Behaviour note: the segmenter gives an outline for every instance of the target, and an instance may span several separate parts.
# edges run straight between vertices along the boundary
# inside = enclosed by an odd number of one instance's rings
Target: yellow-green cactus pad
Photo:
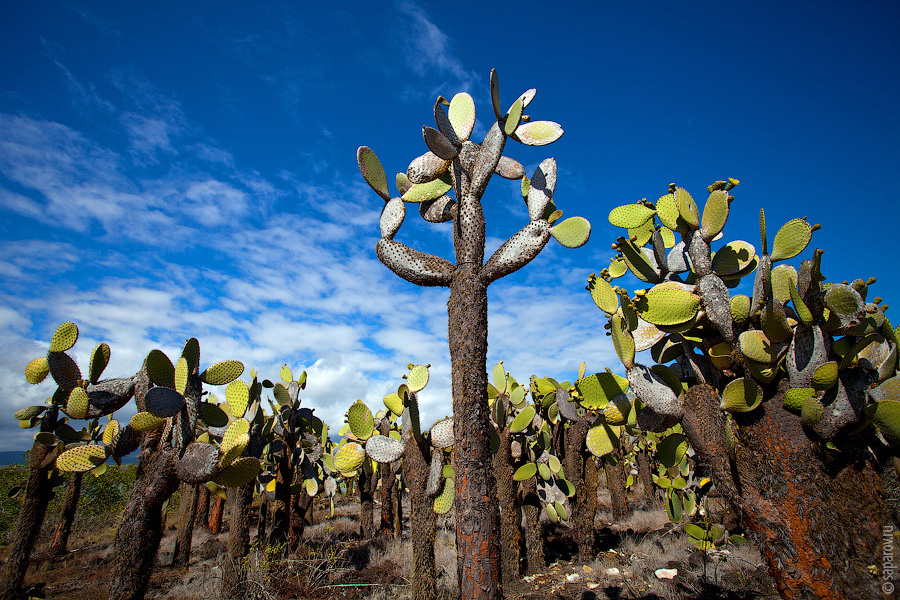
[[[119,434],[121,427],[117,420],[111,420],[104,428],[102,436],[102,442],[108,446],[113,444]]]
[[[227,384],[241,376],[244,370],[244,366],[242,362],[234,360],[226,360],[214,364],[207,368],[200,376],[202,381],[210,385],[223,385]]]
[[[519,412],[513,420],[513,421],[510,425],[510,431],[513,433],[518,433],[525,430],[532,422],[536,413],[534,406],[530,405]]]
[[[363,446],[355,442],[350,442],[340,447],[334,454],[334,464],[338,471],[344,474],[354,472],[362,466],[363,462],[366,458],[366,454]]]
[[[790,289],[797,286],[798,274],[795,268],[789,264],[783,264],[775,267],[771,270],[771,285],[774,298],[782,303],[786,303],[791,300],[791,294]]]
[[[540,146],[547,145],[556,141],[563,135],[564,130],[558,123],[550,121],[534,121],[526,123],[522,123],[515,131],[512,135],[513,138],[523,144],[531,146]]]
[[[455,441],[454,439],[453,418],[445,418],[434,424],[431,429],[430,440],[432,445],[436,448],[443,449],[448,448],[453,446]]]
[[[262,469],[258,459],[251,457],[244,457],[236,460],[227,467],[221,470],[216,478],[219,485],[226,487],[240,487],[252,481],[258,476]]]
[[[392,393],[384,397],[383,401],[385,405],[392,413],[398,417],[402,415],[403,411],[403,402],[397,393]]]
[[[145,404],[148,412],[159,418],[166,418],[171,417],[178,413],[185,405],[185,400],[184,396],[173,389],[165,387],[154,387],[147,392],[145,396]]]
[[[501,361],[493,367],[492,372],[493,385],[498,393],[504,393],[507,388],[507,373]]]
[[[606,422],[611,425],[623,425],[627,423],[629,414],[632,408],[630,402],[625,394],[619,394],[612,399],[606,406],[603,411],[603,415]]]
[[[96,384],[99,378],[109,362],[110,358],[110,347],[105,343],[100,343],[92,350],[89,366],[89,379],[91,383]]]
[[[373,151],[369,147],[362,146],[358,148],[357,155],[358,165],[362,175],[366,181],[370,186],[380,197],[386,201],[390,199],[385,171],[379,160]]]
[[[603,409],[611,399],[626,392],[628,388],[628,380],[622,376],[609,372],[605,372],[590,375],[581,379],[574,384],[579,397],[579,403],[584,407],[590,410]]]
[[[773,342],[789,341],[793,334],[791,327],[787,320],[786,314],[783,305],[776,300],[772,299],[771,301],[767,302],[765,307],[760,314],[760,325],[767,338]]]
[[[42,432],[38,432],[34,437],[35,442],[47,446],[58,445],[56,444],[60,441],[54,433],[47,431]]]
[[[429,378],[429,372],[427,367],[423,365],[416,365],[411,370],[407,378],[407,384],[411,392],[416,392],[420,391],[427,385]]]
[[[614,226],[629,229],[640,227],[653,218],[657,211],[641,203],[635,203],[616,207],[610,211],[608,218],[610,223]]]
[[[816,391],[812,388],[790,388],[785,393],[783,397],[783,406],[787,409],[799,413],[802,411],[803,402],[807,397],[815,395]]]
[[[751,360],[768,365],[776,363],[782,355],[787,346],[786,342],[776,342],[769,340],[767,336],[760,330],[749,330],[742,333],[739,337],[738,342],[740,350],[745,357]]]
[[[468,140],[473,130],[476,119],[476,112],[474,102],[471,96],[466,93],[457,93],[452,99],[448,108],[448,117],[453,128],[460,142]]]
[[[589,450],[594,456],[601,457],[611,453],[618,443],[618,435],[612,427],[604,422],[589,428],[586,439],[586,445]]]
[[[832,312],[842,315],[849,316],[855,316],[862,312],[865,307],[865,303],[859,293],[854,289],[848,285],[842,284],[837,284],[829,286],[824,297],[825,306]]]
[[[29,420],[34,417],[36,417],[43,413],[47,408],[46,406],[30,406],[19,410],[14,413],[14,418],[18,420]]]
[[[566,510],[564,505],[558,501],[554,501],[553,505],[556,512],[560,520],[566,521],[568,518]]]
[[[687,451],[688,445],[686,436],[681,433],[672,433],[657,444],[657,458],[666,468],[670,468],[680,463]]]
[[[900,446],[900,402],[894,401],[883,401],[872,404],[866,408],[866,413],[872,422],[892,446]]]
[[[834,361],[829,361],[819,366],[814,372],[812,382],[812,387],[817,390],[826,390],[830,388],[837,382],[838,376],[838,363]]]
[[[727,277],[736,276],[753,265],[756,254],[754,246],[748,242],[737,240],[729,243],[720,248],[715,254],[712,259],[712,265],[713,271],[722,277]]]
[[[759,385],[751,379],[743,378],[738,378],[728,383],[723,390],[720,407],[723,409],[733,413],[738,412],[748,412],[754,410],[762,403],[763,397],[763,392]]]
[[[243,381],[235,380],[228,384],[225,395],[232,415],[239,419],[243,417],[248,407],[249,401],[249,388]]]
[[[728,193],[723,190],[714,190],[710,195],[705,205],[700,228],[703,239],[708,242],[712,240],[722,231],[729,215],[729,208]]]
[[[83,445],[68,450],[59,455],[56,460],[56,468],[64,472],[82,473],[91,470],[104,463],[107,457],[105,448],[100,445]]]
[[[199,368],[200,352],[199,341],[195,338],[192,337],[187,340],[183,348],[181,355],[187,361],[189,373],[193,373]]]
[[[174,375],[175,385],[174,389],[180,394],[184,394],[187,384],[189,372],[189,368],[187,360],[183,357],[180,357],[175,365],[175,371]]]
[[[231,435],[226,430],[226,436],[223,440],[221,457],[219,461],[219,466],[225,468],[234,463],[240,457],[241,457],[249,444],[250,439],[248,433],[243,433]]]
[[[246,447],[245,440],[249,441],[248,433],[250,423],[243,419],[235,419],[228,427],[223,436],[221,446],[223,453],[227,453],[232,447],[242,444]],[[242,447],[241,453],[244,451]]]
[[[419,203],[437,199],[447,193],[452,188],[452,180],[449,172],[444,171],[439,177],[425,183],[421,183],[413,184],[401,197],[404,202]]]
[[[730,303],[730,312],[734,321],[740,324],[744,323],[749,319],[751,306],[751,298],[745,295],[740,294],[732,296]]]
[[[523,111],[523,101],[521,97],[515,101],[503,119],[501,124],[506,135],[512,135],[519,126]]]
[[[610,260],[610,264],[608,268],[609,276],[614,279],[623,276],[628,270],[628,266],[623,256],[621,255],[614,257]]]
[[[607,281],[593,274],[588,277],[588,285],[592,298],[595,303],[601,310],[610,315],[616,312],[619,306],[619,297],[611,284]]]
[[[808,326],[812,325],[813,317],[811,312],[801,297],[798,289],[796,285],[792,285],[789,289],[790,298],[794,308],[795,313],[801,322]]]
[[[804,397],[801,412],[801,417],[803,425],[807,427],[813,427],[823,418],[825,409],[823,405],[815,395]]]
[[[812,226],[802,219],[797,218],[790,221],[781,227],[777,233],[773,242],[770,257],[773,262],[793,258],[802,252],[806,247],[811,239],[812,233]]]
[[[671,326],[684,323],[695,317],[701,303],[700,297],[690,292],[664,284],[660,284],[652,288],[645,294],[639,296],[635,303],[636,308],[640,317],[649,323],[660,326]]]
[[[513,474],[513,481],[525,481],[533,477],[537,472],[538,468],[536,463],[532,462],[528,462],[519,467]]]
[[[700,219],[699,208],[691,195],[684,188],[677,187],[674,194],[676,206],[682,219],[693,229],[699,229],[700,225]]]
[[[355,438],[361,441],[365,441],[373,434],[375,425],[373,416],[369,408],[358,399],[348,410],[347,415],[347,422],[350,428],[350,431]]]
[[[153,349],[148,354],[146,358],[147,371],[150,379],[155,385],[175,389],[175,367],[167,356],[161,351],[157,349]]]
[[[631,241],[623,238],[619,238],[619,248],[626,264],[628,268],[636,277],[642,281],[650,283],[657,283],[660,279],[660,274],[657,267],[651,262],[647,255]]]
[[[654,220],[651,219],[639,227],[628,229],[628,237],[633,240],[636,246],[644,246],[650,241],[655,231],[655,225]]]
[[[227,426],[229,421],[228,415],[218,405],[208,402],[201,402],[199,405],[199,415],[201,419],[207,426],[219,428]]]
[[[282,406],[292,406],[292,400],[287,388],[282,382],[277,382],[273,388],[272,392],[277,402]]]
[[[732,350],[731,346],[726,342],[720,342],[711,347],[708,352],[709,357],[714,366],[721,370],[727,369],[731,366],[732,360],[731,354]]]
[[[661,223],[667,228],[673,231],[679,231],[681,224],[679,220],[680,215],[674,194],[667,194],[657,199],[656,206],[657,215]]]
[[[292,370],[285,363],[281,368],[279,373],[280,377],[285,384],[289,384],[293,381],[293,377]]]
[[[571,249],[578,248],[586,244],[590,237],[591,229],[590,224],[585,218],[576,216],[567,219],[557,224],[550,228],[550,234],[563,246]]]
[[[633,337],[628,329],[624,319],[620,313],[616,313],[610,318],[611,334],[615,350],[620,360],[626,368],[630,368],[634,364],[635,350],[635,343]]]
[[[453,478],[446,478],[444,482],[443,488],[441,492],[434,500],[433,505],[433,509],[436,514],[442,515],[448,513],[453,504],[455,493],[455,483]]]
[[[75,419],[82,419],[86,418],[90,404],[90,400],[86,391],[80,387],[76,387],[70,392],[66,406],[66,414]]]
[[[73,359],[67,354],[63,352],[52,352],[47,355],[48,366],[51,376],[58,386],[64,390],[70,390],[78,385],[78,382],[82,380],[81,371]]]
[[[49,352],[65,352],[74,346],[78,338],[78,327],[72,322],[63,322],[56,330],[52,337],[50,345]]]
[[[369,457],[379,463],[390,463],[399,459],[403,455],[404,449],[404,443],[389,436],[375,435],[367,439],[365,446],[365,450]]]
[[[26,380],[31,384],[37,384],[42,382],[49,373],[49,367],[47,357],[45,356],[34,359],[28,363],[25,370]]]
[[[546,504],[545,510],[546,516],[547,514],[548,520],[552,523],[557,523],[559,520],[559,516],[555,508],[554,504]]]
[[[650,371],[661,379],[673,392],[676,396],[680,396],[685,389],[678,374],[669,367],[662,364],[658,364],[650,366]]]
[[[772,382],[779,371],[777,364],[768,364],[759,362],[746,357],[745,358],[745,365],[754,379],[765,384]]]

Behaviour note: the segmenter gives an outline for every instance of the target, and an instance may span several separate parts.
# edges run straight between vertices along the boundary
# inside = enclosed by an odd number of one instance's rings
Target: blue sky
[[[521,382],[534,373],[572,379],[583,360],[591,372],[618,366],[599,313],[583,288],[588,274],[606,267],[617,232],[606,220],[610,208],[646,197],[656,199],[675,181],[703,201],[707,184],[730,176],[741,180],[724,237],[758,244],[757,211],[765,207],[771,231],[797,215],[823,225],[810,246],[825,248],[823,267],[830,281],[877,276],[872,293],[900,306],[900,291],[892,259],[899,213],[894,188],[900,165],[900,6],[895,2],[593,3],[550,9],[545,2],[345,3],[336,8],[317,3],[148,3],[4,2],[0,36],[0,315],[0,415],[0,450],[25,449],[33,432],[19,430],[10,413],[49,396],[52,385],[28,386],[23,375],[27,361],[44,353],[55,325],[73,319],[83,332],[75,354],[84,367],[93,344],[105,340],[113,350],[107,376],[131,375],[154,346],[176,356],[186,337],[199,338],[205,364],[234,357],[274,380],[282,363],[310,372],[304,402],[334,426],[357,397],[376,407],[398,384],[408,362],[432,363],[432,381],[423,393],[425,422],[450,413],[445,290],[418,288],[395,277],[374,256],[382,200],[364,184],[355,162],[356,147],[369,145],[393,174],[426,150],[421,137],[437,94],[472,93],[480,118],[472,139],[480,141],[491,121],[488,74],[497,67],[504,105],[532,86],[539,92],[527,111],[535,118],[558,121],[567,131],[560,141],[541,149],[509,144],[506,151],[530,172],[547,156],[556,157],[560,172],[555,200],[566,216],[582,215],[594,224],[590,243],[575,251],[552,244],[527,268],[490,286],[489,363],[502,359]],[[494,178],[484,199],[490,252],[528,220],[516,183]],[[421,250],[452,258],[449,225],[429,225],[410,213],[397,238]]]

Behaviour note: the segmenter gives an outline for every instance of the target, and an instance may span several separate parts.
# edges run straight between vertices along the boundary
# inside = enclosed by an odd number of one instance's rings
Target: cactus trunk
[[[451,358],[455,444],[456,530],[458,593],[460,598],[485,599],[502,598],[500,543],[500,517],[498,507],[493,501],[496,496],[496,487],[492,469],[486,364],[487,342],[487,293],[485,284],[479,279],[472,263],[461,261],[454,274],[448,306],[449,318],[449,341]],[[457,244],[458,253],[467,240],[464,236]],[[463,248],[463,258],[481,258],[468,256]],[[481,218],[481,236],[485,235]]]
[[[648,504],[647,508],[652,509],[658,507],[658,502],[656,494],[656,490],[652,482],[649,452],[647,448],[642,448],[637,452],[637,457],[639,474],[644,494],[646,497]]]
[[[251,482],[241,487],[228,489],[229,521],[229,535],[225,554],[222,566],[222,597],[240,597],[239,588],[245,578],[242,563],[243,558],[249,553],[250,545],[250,534],[251,508],[255,483]]]
[[[586,455],[584,465],[584,472],[583,485],[584,493],[583,498],[578,501],[578,508],[574,518],[575,528],[578,536],[577,540],[579,552],[579,562],[586,564],[594,560],[596,556],[596,539],[594,523],[597,510],[598,469],[595,458],[591,455]]]
[[[275,497],[272,508],[272,528],[270,534],[270,545],[286,544],[290,523],[291,501],[291,491],[290,487],[293,481],[293,468],[290,463],[290,457],[285,454],[279,458],[276,468],[276,484],[274,492]]]
[[[537,494],[536,477],[531,477],[523,483],[523,491],[524,497],[522,505],[522,510],[524,518],[524,536],[527,552],[527,574],[533,574],[542,572],[545,566],[542,527],[540,522],[541,502]]]
[[[210,492],[206,485],[198,485],[198,507],[195,519],[195,524],[197,523],[201,524],[206,529],[208,526],[210,499]]]
[[[607,462],[605,466],[607,485],[610,495],[611,501],[613,522],[621,522],[628,514],[628,506],[626,496],[626,492],[627,474],[625,470],[625,462],[623,456],[618,456],[618,461],[614,464]]]
[[[115,537],[114,548],[114,576],[110,586],[109,600],[139,600],[144,597],[163,533],[162,522],[162,507],[178,487],[175,453],[172,449],[153,451],[146,447],[142,451],[135,483]]]
[[[210,512],[210,516],[208,524],[209,530],[213,535],[218,535],[220,532],[224,515],[225,499],[217,497],[213,503]]]
[[[504,580],[515,580],[519,574],[521,535],[519,524],[519,512],[517,504],[517,483],[513,478],[514,470],[512,466],[512,460],[510,444],[511,432],[505,428],[499,435],[499,444],[497,452],[493,455],[493,466],[497,489],[501,523],[501,538],[502,542],[501,551],[503,574]]]
[[[181,484],[181,499],[178,530],[173,555],[172,566],[189,566],[193,531],[197,511],[198,499],[197,486],[193,484]]]
[[[66,494],[58,525],[55,532],[53,541],[49,550],[49,554],[57,556],[66,554],[68,539],[70,535],[79,500],[84,473],[73,473],[70,478],[67,487]]]
[[[377,483],[377,478],[372,466],[372,462],[367,456],[359,473],[359,483],[358,481],[360,504],[360,532],[363,540],[369,540],[373,538],[375,534],[374,515],[374,494]]]
[[[26,574],[35,540],[43,522],[52,489],[48,476],[53,463],[42,465],[53,447],[44,445],[35,441],[29,454],[29,473],[26,485],[24,498],[17,521],[14,536],[7,559],[2,590],[0,594],[0,598],[9,599],[17,597]],[[52,432],[56,426],[58,411],[58,406],[54,405],[46,412],[40,430]]]
[[[420,445],[413,434],[408,409],[405,409],[403,419],[403,438],[405,446],[403,461],[403,478],[409,492],[410,504],[410,533],[413,549],[412,582],[412,600],[431,600],[437,597],[436,584],[435,551],[435,526],[436,518],[431,500],[426,496],[426,483],[430,457],[422,451],[424,444]]]
[[[265,491],[261,495],[260,505],[258,509],[257,530],[254,543],[261,546],[266,544],[267,538],[266,532],[269,508],[269,503]]]
[[[586,460],[584,451],[586,438],[590,423],[587,418],[582,417],[570,425],[565,432],[565,471],[566,475],[575,488],[574,501],[570,502],[570,521],[573,527],[574,538],[579,550],[579,559],[586,563],[593,559],[594,540],[593,519],[596,508],[596,480],[593,488],[589,488],[585,476],[585,466]]]

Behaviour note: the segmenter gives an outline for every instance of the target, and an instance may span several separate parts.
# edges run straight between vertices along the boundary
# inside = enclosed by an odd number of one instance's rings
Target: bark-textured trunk
[[[267,537],[266,533],[269,507],[269,503],[265,491],[265,489],[261,495],[261,499],[258,510],[257,531],[254,543],[259,546],[264,546],[267,542]]]
[[[483,255],[483,243],[480,256],[473,256],[475,263],[458,262],[453,278],[448,306],[449,320],[449,340],[452,368],[453,411],[454,415],[456,491],[455,495],[458,596],[465,599],[493,600],[503,598],[500,549],[500,516],[496,501],[496,485],[492,470],[492,457],[490,449],[490,424],[487,397],[486,355],[487,351],[487,288],[474,271],[475,264],[480,265]],[[456,241],[458,256],[460,252],[459,244],[472,243],[466,239]],[[475,199],[464,197],[460,210]],[[481,222],[483,242],[483,217]]]
[[[637,453],[638,470],[644,494],[650,504],[649,508],[654,508],[658,506],[658,501],[655,487],[652,482],[650,458],[649,457],[649,452],[647,448],[642,448]]]
[[[585,564],[592,562],[596,556],[596,539],[594,523],[597,510],[598,470],[595,457],[586,453],[584,461],[584,472],[583,483],[584,495],[582,499],[578,501],[578,510],[575,517],[575,528],[580,534],[578,545],[579,554],[578,561]]]
[[[625,468],[625,462],[620,452],[617,452],[617,461],[614,465],[607,461],[605,465],[607,484],[611,499],[613,521],[617,523],[624,519],[628,513],[628,508],[626,496],[627,486],[627,474]]]
[[[541,507],[541,501],[537,493],[536,478],[532,477],[523,483],[523,498],[521,503],[524,523],[524,535],[527,552],[527,574],[533,574],[543,572],[545,565],[542,529],[540,521]]]
[[[195,524],[198,523],[204,528],[208,528],[210,499],[211,493],[204,483],[198,486],[198,505],[195,520]]]
[[[496,482],[501,524],[501,543],[502,573],[504,580],[510,581],[515,579],[519,576],[520,560],[521,533],[519,526],[520,518],[517,503],[517,483],[513,478],[514,470],[512,465],[511,446],[511,432],[505,428],[499,435],[499,444],[497,452],[493,456],[493,469]]]
[[[84,473],[72,473],[67,486],[65,499],[59,520],[49,552],[52,556],[60,556],[67,553],[67,545],[76,512],[81,490]]]
[[[314,498],[304,491],[292,497],[291,524],[289,535],[288,545],[291,551],[296,550],[302,539],[308,514],[312,508]]]
[[[172,566],[188,566],[190,561],[191,545],[199,497],[196,484],[181,484],[181,499],[178,529],[173,553]]]
[[[229,488],[227,492],[229,511],[229,535],[226,548],[226,552],[222,563],[222,597],[242,597],[237,592],[245,577],[245,573],[242,564],[250,549],[250,535],[251,507],[255,483],[252,482],[238,488]]]
[[[360,532],[362,540],[369,540],[373,538],[375,534],[374,513],[374,494],[377,483],[377,478],[374,473],[370,459],[366,457],[359,472],[358,481],[360,504]]]
[[[845,450],[838,455],[820,447],[806,435],[799,417],[783,409],[784,386],[756,411],[739,417],[738,441],[733,461],[729,463],[723,414],[719,407],[719,394],[710,386],[698,384],[685,393],[684,431],[720,490],[755,538],[781,596],[786,599],[801,598],[855,599],[880,598],[879,583],[865,568],[879,561],[882,527],[891,522],[881,480],[862,451]]]
[[[214,535],[220,534],[224,514],[225,500],[219,497],[216,497],[210,510],[210,516],[208,524],[209,531]]]
[[[29,454],[29,472],[23,498],[5,568],[3,587],[0,596],[3,600],[12,599],[17,597],[26,574],[35,540],[42,525],[52,490],[48,476],[53,463],[43,464],[55,446],[46,446],[35,441]],[[41,431],[53,432],[56,427],[58,414],[58,405],[53,405],[45,413],[42,420]]]
[[[109,600],[139,600],[144,597],[163,532],[162,525],[162,507],[178,487],[175,451],[170,449],[154,451],[146,447],[142,449],[135,483],[115,537],[113,557],[114,557],[113,578],[110,585]]]
[[[402,495],[400,487],[400,482],[397,476],[397,472],[402,466],[402,461],[398,461],[392,471],[394,474],[394,482],[391,497],[391,502],[393,506],[393,518],[394,537],[398,540],[402,539],[403,523],[403,514]]]
[[[436,517],[433,508],[433,503],[426,495],[427,476],[430,462],[430,452],[425,444],[420,445],[416,440],[409,425],[409,416],[407,408],[404,412],[403,437],[405,448],[403,461],[403,478],[409,491],[410,503],[410,532],[413,549],[412,582],[412,600],[431,600],[437,597],[435,557],[435,539]]]
[[[585,479],[585,442],[590,423],[587,418],[583,417],[570,424],[565,433],[565,445],[564,464],[566,477],[575,488],[574,500],[569,503],[570,509],[569,520],[573,530],[573,536],[579,550],[579,557],[591,557],[583,562],[592,561],[594,544],[593,518],[596,507],[596,487],[588,489]],[[592,495],[595,502],[590,502]]]
[[[393,465],[388,463],[379,463],[378,470],[378,475],[381,481],[381,491],[380,495],[381,507],[381,511],[379,527],[379,535],[388,536],[392,535],[394,526],[394,506],[393,495],[396,491],[396,471],[393,470]],[[379,434],[389,436],[390,424],[387,418],[383,417],[379,424]]]
[[[291,485],[293,481],[293,469],[287,452],[285,449],[284,456],[280,457],[276,466],[276,483],[272,505],[272,525],[269,538],[269,545],[275,546],[287,543],[289,534],[291,505]]]

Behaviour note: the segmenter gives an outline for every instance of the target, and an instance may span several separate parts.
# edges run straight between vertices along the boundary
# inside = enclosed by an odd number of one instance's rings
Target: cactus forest
[[[402,144],[418,156],[392,178],[372,148],[361,145],[356,156],[363,179],[384,202],[375,252],[382,264],[410,285],[448,288],[447,320],[453,412],[431,424],[419,419],[433,369],[424,355],[396,368],[396,387],[378,407],[347,397],[344,423],[325,423],[303,399],[307,372],[258,373],[237,359],[207,364],[189,331],[179,356],[148,348],[142,363],[104,379],[113,348],[101,342],[80,367],[72,356],[80,331],[73,321],[57,326],[46,355],[23,361],[24,378],[45,390],[47,403],[21,407],[13,417],[36,433],[21,478],[9,491],[18,512],[10,523],[0,598],[39,597],[48,568],[35,563],[65,561],[85,550],[70,543],[86,482],[112,477],[134,451],[139,458],[114,523],[105,598],[117,600],[164,597],[158,580],[165,571],[197,569],[198,537],[226,540],[214,555],[217,570],[203,597],[242,598],[319,597],[376,598],[380,587],[401,598],[429,599],[731,597],[880,598],[874,565],[881,559],[882,525],[900,519],[900,381],[897,336],[872,278],[828,281],[828,252],[814,248],[816,225],[801,217],[773,225],[759,206],[759,239],[729,239],[727,226],[732,202],[741,202],[738,179],[717,179],[702,193],[664,182],[640,201],[609,207],[608,222],[620,231],[597,270],[571,292],[585,305],[583,323],[609,338],[619,362],[588,371],[596,356],[571,357],[582,365],[573,382],[553,372],[515,373],[487,361],[489,285],[531,264],[552,240],[573,251],[589,243],[592,225],[581,216],[562,217],[566,199],[554,197],[560,171],[554,158],[544,158],[530,175],[514,155],[521,146],[547,147],[563,136],[561,124],[528,116],[541,105],[534,89],[509,96],[491,71],[488,109],[478,113],[469,93],[438,97],[418,151],[408,139],[373,141],[372,147]],[[495,177],[515,181],[523,202],[520,229],[486,257],[485,193]],[[441,257],[398,240],[408,209],[436,227],[452,228],[453,258]],[[387,583],[354,577],[352,563],[394,542],[407,574]],[[664,551],[637,584],[637,551],[616,550],[623,537],[636,536],[638,513],[657,514],[662,520],[638,533]],[[730,558],[746,562],[739,576],[757,582],[747,596],[731,596],[716,571]],[[64,500],[52,540],[42,533],[56,488]],[[702,565],[702,575],[687,578],[692,562],[669,564],[683,554]],[[354,520],[348,531],[315,537],[338,527],[342,513]],[[529,593],[555,573],[559,586]],[[171,553],[162,540],[178,521]]]

